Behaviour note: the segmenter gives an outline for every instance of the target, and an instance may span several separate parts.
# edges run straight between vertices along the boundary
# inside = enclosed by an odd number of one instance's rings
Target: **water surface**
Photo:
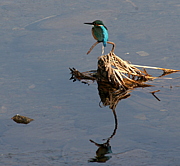
[[[155,66],[176,69],[180,68],[179,50],[180,36],[179,26],[180,6],[179,0],[149,1],[107,1],[91,1],[85,2],[80,0],[72,1],[40,0],[36,1],[10,0],[1,0],[0,5],[1,22],[0,31],[1,36],[0,43],[0,69],[1,73],[0,80],[0,120],[0,155],[1,164],[6,166],[27,165],[99,165],[99,163],[88,163],[89,158],[94,158],[97,147],[88,140],[91,139],[99,143],[103,143],[102,139],[108,138],[112,134],[114,127],[114,121],[112,111],[107,107],[99,108],[100,97],[99,99],[96,82],[89,86],[76,82],[69,81],[70,75],[69,67],[74,67],[81,71],[96,69],[97,58],[101,53],[101,45],[96,46],[89,56],[85,55],[91,45],[95,42],[91,35],[91,27],[82,23],[102,19],[109,30],[110,41],[115,42],[117,46],[115,52],[119,56],[136,64]],[[180,161],[179,155],[180,151],[179,140],[180,134],[179,125],[180,108],[179,99],[180,95],[179,82],[179,72],[165,77],[178,78],[173,80],[162,79],[151,82],[155,87],[134,90],[128,99],[120,101],[116,109],[118,117],[118,130],[110,143],[113,154],[107,154],[111,157],[104,165],[174,165],[178,165]],[[35,120],[28,125],[18,124],[10,119],[16,114],[27,116]],[[162,90],[156,94],[161,101],[157,101],[149,92],[155,90]],[[139,56],[138,51],[143,51],[149,54],[148,56]],[[109,52],[110,46],[104,51]],[[149,71],[156,75],[156,71]]]

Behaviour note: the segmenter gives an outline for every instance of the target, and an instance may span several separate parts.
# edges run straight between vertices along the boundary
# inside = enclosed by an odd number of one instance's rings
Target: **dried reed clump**
[[[129,62],[123,60],[117,56],[112,52],[108,53],[110,54],[100,56],[98,59],[98,66],[97,75],[99,80],[98,81],[108,82],[113,84],[116,85],[120,86],[124,88],[129,88],[128,84],[141,84],[141,80],[142,81],[152,80],[153,78],[144,71],[142,71],[129,63]]]
[[[126,90],[127,89],[131,89],[137,87],[143,87],[152,86],[150,85],[144,84],[144,82],[158,78],[172,73],[180,71],[180,70],[167,69],[163,68],[147,66],[135,65],[132,64],[127,61],[122,60],[120,57],[116,56],[114,52],[112,50],[109,54],[100,56],[98,59],[98,69],[85,72],[80,72],[74,68],[70,68],[72,76],[71,79],[76,80],[76,79],[81,80],[95,80],[98,82],[108,83],[112,85],[113,87],[122,89]],[[145,68],[162,70],[163,74],[157,77],[150,76],[147,72]],[[138,69],[142,67],[142,70]]]

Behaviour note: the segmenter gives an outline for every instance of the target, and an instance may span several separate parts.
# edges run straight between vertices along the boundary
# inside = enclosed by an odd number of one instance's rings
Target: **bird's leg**
[[[104,53],[104,46],[102,44],[102,56]]]
[[[113,42],[107,41],[108,44],[112,44],[113,45],[112,48],[111,52],[113,53],[115,49],[115,43]]]
[[[88,55],[92,50],[99,42],[97,40],[97,42],[93,44],[87,53]]]

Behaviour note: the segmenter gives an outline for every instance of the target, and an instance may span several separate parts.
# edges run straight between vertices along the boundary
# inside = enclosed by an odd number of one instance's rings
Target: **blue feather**
[[[103,31],[103,44],[105,48],[108,40],[108,33],[107,29],[103,26],[100,26],[100,27]]]

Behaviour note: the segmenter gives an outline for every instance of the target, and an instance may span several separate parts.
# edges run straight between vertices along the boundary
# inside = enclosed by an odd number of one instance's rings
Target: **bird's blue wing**
[[[100,26],[103,32],[103,44],[105,48],[108,40],[108,31],[106,27],[104,26]]]

